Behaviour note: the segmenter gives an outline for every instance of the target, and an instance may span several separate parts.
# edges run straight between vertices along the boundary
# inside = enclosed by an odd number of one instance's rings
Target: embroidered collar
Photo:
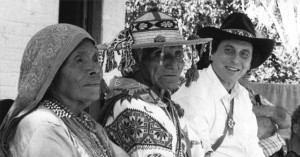
[[[144,101],[158,105],[165,105],[156,93],[151,89],[147,86],[135,80],[130,78],[118,77],[115,76],[111,81],[109,87],[111,89],[109,93],[107,94],[106,99],[108,99],[120,94],[124,94],[128,95],[128,97],[126,98],[130,100],[132,98],[140,99]]]

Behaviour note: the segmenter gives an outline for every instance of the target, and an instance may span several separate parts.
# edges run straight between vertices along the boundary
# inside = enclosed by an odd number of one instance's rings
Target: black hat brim
[[[234,39],[244,41],[248,41],[246,42],[252,43],[253,48],[253,52],[251,64],[251,69],[257,68],[259,66],[267,60],[267,59],[271,54],[273,50],[275,42],[274,40],[261,38],[251,38],[235,34],[224,31],[221,29],[216,28],[212,27],[204,27],[206,28],[199,29],[197,33],[201,38],[213,38],[213,40],[216,39]]]

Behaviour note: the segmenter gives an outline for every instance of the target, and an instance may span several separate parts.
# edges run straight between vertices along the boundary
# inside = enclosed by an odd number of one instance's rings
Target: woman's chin
[[[100,93],[98,92],[93,92],[95,93],[91,92],[90,94],[86,94],[85,101],[86,99],[86,101],[91,103],[96,101],[100,99]],[[88,105],[90,105],[89,103]]]

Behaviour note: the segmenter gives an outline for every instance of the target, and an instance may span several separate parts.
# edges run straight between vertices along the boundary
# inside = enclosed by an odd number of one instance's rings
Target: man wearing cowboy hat
[[[212,27],[206,27],[199,30],[197,34],[201,37],[209,37],[213,38],[212,49],[212,62],[209,67],[199,71],[199,79],[191,83],[190,87],[182,86],[172,97],[174,101],[178,103],[184,108],[187,121],[193,129],[202,140],[205,146],[206,156],[210,156],[212,153],[215,157],[222,156],[226,156],[241,157],[245,156],[256,157],[264,157],[262,149],[258,145],[257,129],[258,131],[256,118],[252,110],[252,104],[247,90],[238,83],[238,80],[245,75],[248,70],[255,68],[262,64],[270,55],[274,46],[274,40],[256,38],[254,28],[250,19],[244,13],[233,13],[226,18],[220,29]]]

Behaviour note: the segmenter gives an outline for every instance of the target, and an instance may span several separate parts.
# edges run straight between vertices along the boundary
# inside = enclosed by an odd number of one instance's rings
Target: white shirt
[[[193,82],[189,88],[184,85],[172,96],[172,100],[180,104],[185,111],[184,117],[189,125],[196,133],[206,146],[205,151],[212,151],[211,147],[223,133],[225,126],[227,115],[230,109],[230,102],[234,97],[234,107],[233,118],[235,122],[233,135],[226,135],[224,140],[220,147],[214,152],[214,157],[223,157],[227,156],[234,157],[264,157],[263,151],[258,144],[259,140],[257,137],[257,130],[258,130],[256,118],[252,110],[252,104],[249,97],[248,91],[238,83],[235,84],[230,94],[229,94],[216,75],[211,66],[199,72],[199,78],[197,82]]]

